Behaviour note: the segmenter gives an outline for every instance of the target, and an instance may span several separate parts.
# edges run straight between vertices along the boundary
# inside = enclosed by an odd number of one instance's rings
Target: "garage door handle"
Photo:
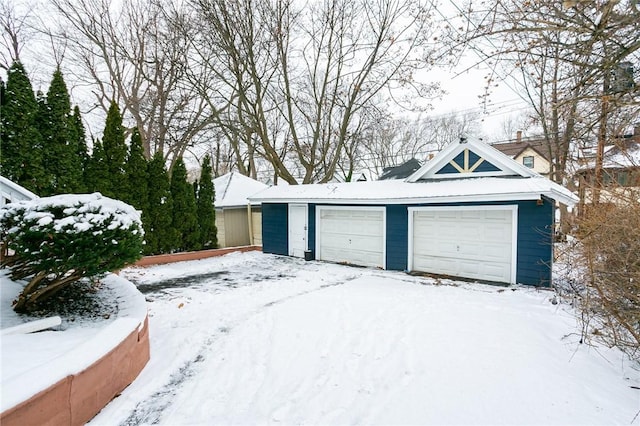
[[[459,253],[460,249],[459,245],[457,245],[457,246],[457,250]]]

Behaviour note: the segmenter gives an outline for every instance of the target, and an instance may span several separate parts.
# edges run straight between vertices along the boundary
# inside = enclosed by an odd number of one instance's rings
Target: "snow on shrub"
[[[61,195],[11,203],[0,209],[0,238],[6,246],[7,253],[0,262],[0,266],[9,268],[12,280],[29,280],[13,307],[18,313],[33,310],[39,301],[46,299],[69,284],[84,278],[92,278],[109,271],[116,270],[140,258],[143,244],[143,230],[139,212],[127,204],[95,193],[75,195]]]

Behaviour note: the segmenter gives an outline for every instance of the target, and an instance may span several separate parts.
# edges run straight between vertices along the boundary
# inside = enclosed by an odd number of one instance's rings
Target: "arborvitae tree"
[[[79,108],[76,105],[69,119],[69,141],[75,153],[75,160],[69,172],[69,176],[74,183],[72,190],[76,193],[81,193],[87,191],[88,189],[83,178],[85,168],[87,167],[89,156],[86,141],[86,135]]]
[[[40,178],[37,182],[37,193],[41,196],[48,196],[53,194],[52,189],[55,184],[55,175],[52,169],[48,167],[47,163],[48,157],[46,151],[47,142],[51,136],[51,121],[47,103],[46,95],[39,89],[36,93],[36,101],[38,106],[38,110],[35,123],[40,135],[40,140],[38,146],[43,166],[43,171]]]
[[[44,148],[43,152],[48,176],[47,182],[48,186],[45,190],[46,194],[71,193],[76,192],[82,164],[77,158],[76,141],[70,140],[74,135],[71,129],[71,108],[70,97],[62,73],[58,67],[54,73],[46,98],[46,106],[41,107],[42,116],[41,121],[44,125],[42,129]]]
[[[173,199],[173,227],[177,232],[177,241],[176,250],[181,251],[196,250],[200,248],[197,218],[197,213],[196,200],[193,191],[193,187],[187,181],[187,170],[181,157],[174,164],[171,179],[171,192]]]
[[[37,124],[39,108],[31,84],[21,63],[15,61],[9,69],[0,119],[2,123],[0,164],[2,175],[38,194],[43,180],[44,169],[42,161],[42,138]]]
[[[135,207],[135,208],[144,212],[148,210],[148,165],[144,154],[141,137],[137,128],[134,128],[131,136],[128,155],[125,165],[126,185],[122,195],[122,200]]]
[[[174,242],[175,232],[172,227],[172,212],[173,204],[171,195],[169,178],[166,170],[164,158],[160,152],[157,152],[148,164],[148,198],[149,206],[143,220],[146,244],[144,248],[145,254],[158,254],[171,252],[174,247]]]
[[[209,155],[206,155],[203,161],[203,163],[198,191],[197,204],[199,230],[201,247],[206,249],[217,247],[217,229],[215,223],[215,210],[214,206],[215,196],[215,190],[213,180],[211,162]]]
[[[120,199],[126,184],[126,180],[124,168],[127,152],[127,148],[125,142],[124,129],[122,125],[122,119],[118,105],[113,100],[107,114],[102,143],[107,167],[109,172],[109,186],[103,189],[103,194],[113,198]]]
[[[101,140],[97,139],[93,143],[93,151],[91,157],[87,160],[87,164],[84,175],[85,177],[84,181],[88,192],[99,192],[103,193],[110,188],[110,177]]]

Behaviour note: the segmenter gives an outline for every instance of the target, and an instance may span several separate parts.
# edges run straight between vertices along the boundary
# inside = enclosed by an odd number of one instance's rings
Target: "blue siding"
[[[439,170],[436,174],[459,174],[459,172],[455,167],[448,163],[446,165]]]
[[[309,204],[308,207],[308,248],[312,253],[312,259],[316,259],[316,254],[315,250],[316,246],[316,204]]]
[[[284,255],[288,255],[288,204],[274,203],[262,203],[262,226],[263,252],[268,253]]]
[[[501,171],[501,169],[486,160],[485,159],[474,171],[474,173],[487,172]],[[471,165],[476,164],[470,162]]]
[[[536,201],[524,201],[518,202],[518,242],[517,265],[517,282],[523,284],[547,286],[551,286],[551,269],[553,250],[553,223],[554,201],[544,198],[544,204],[540,207]]]
[[[516,271],[516,281],[521,284],[549,286],[551,282],[551,266],[553,250],[553,220],[554,204],[552,200],[545,198],[543,205],[537,205],[536,200],[526,201],[430,204],[386,205],[386,269],[403,271],[407,269],[408,245],[408,207],[445,206],[502,205],[518,205],[518,226]],[[288,211],[287,204],[262,203],[263,249],[265,253],[288,255]],[[308,243],[315,259],[316,227],[315,214],[316,204],[308,204]]]
[[[403,271],[407,269],[408,247],[408,213],[406,205],[386,205],[386,269],[397,270]]]

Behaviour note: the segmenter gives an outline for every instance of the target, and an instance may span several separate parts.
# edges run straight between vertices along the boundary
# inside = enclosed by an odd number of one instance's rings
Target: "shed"
[[[249,245],[258,245],[262,244],[261,219],[260,201],[249,201],[248,197],[267,188],[269,186],[236,172],[231,172],[214,179],[215,195],[216,224],[219,247],[231,247]]]
[[[481,141],[463,141],[450,145],[404,180],[389,180],[343,184],[324,184],[272,187],[254,196],[252,200],[262,202],[263,252],[394,270],[423,272],[497,282],[548,286],[551,282],[551,269],[553,254],[554,209],[557,202],[573,206],[578,200],[572,192],[529,169]]]
[[[8,179],[0,175],[0,207],[12,202],[24,200],[32,200],[38,198],[38,196],[32,192]]]

